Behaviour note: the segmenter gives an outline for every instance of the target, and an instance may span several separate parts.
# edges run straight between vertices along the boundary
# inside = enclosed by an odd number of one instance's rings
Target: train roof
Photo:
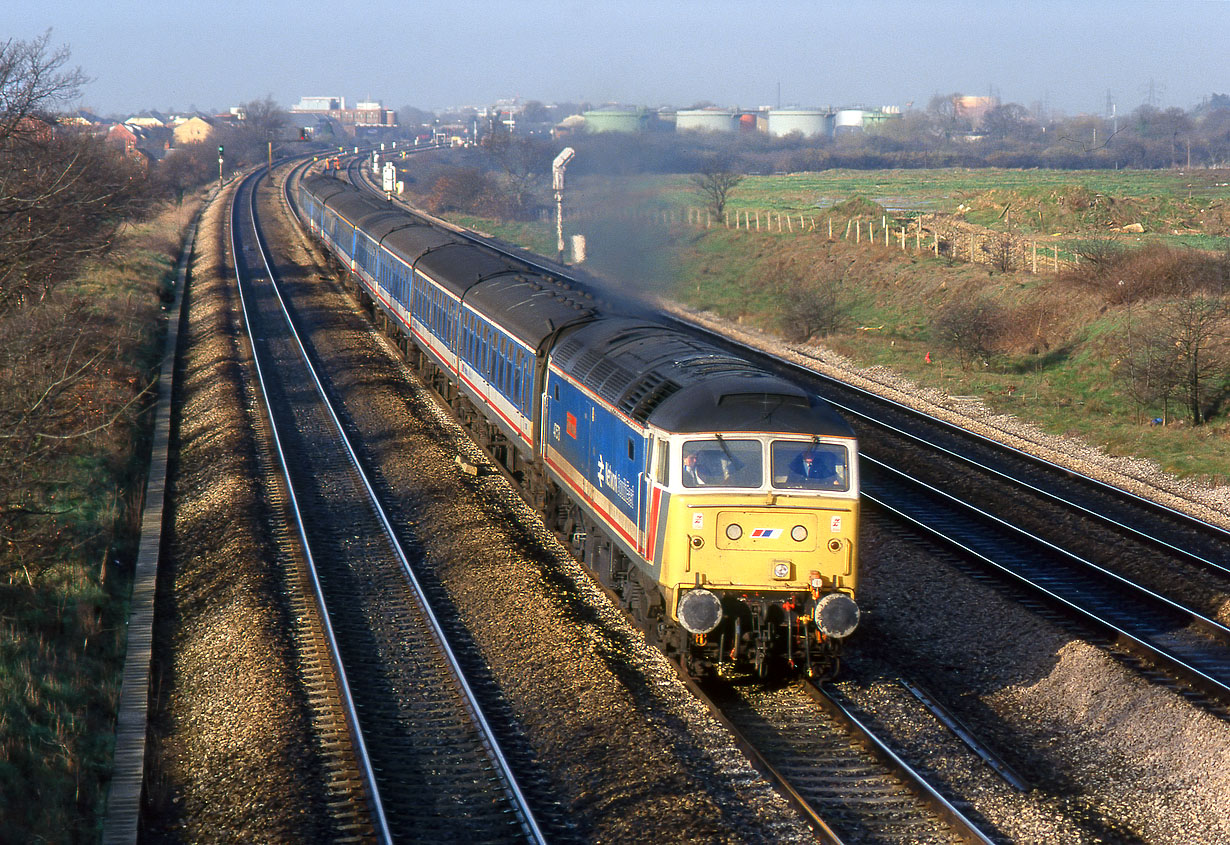
[[[398,209],[384,206],[361,217],[356,222],[358,228],[368,235],[377,243],[383,243],[389,235],[406,227],[407,223],[405,214]]]
[[[460,297],[469,289],[485,279],[504,274],[514,273],[523,269],[522,265],[489,249],[465,241],[457,240],[446,246],[440,246],[422,255],[416,265],[419,270]]]
[[[352,224],[375,213],[389,210],[388,203],[359,192],[352,187],[334,180],[320,180],[327,184],[309,186],[315,196],[325,205]],[[329,181],[343,186],[343,190],[331,192]]]
[[[795,384],[727,352],[700,337],[661,324],[630,318],[599,319],[570,333],[551,356],[557,366],[632,418],[672,432],[768,431],[850,437],[854,434],[846,422],[823,400]]]
[[[353,193],[355,189],[349,183],[334,177],[317,174],[303,178],[300,184],[302,188],[306,190],[320,201],[325,203],[331,197],[346,193]]]
[[[507,273],[491,277],[474,287],[467,295],[465,301],[484,314],[494,315],[499,323],[532,348],[537,349],[545,339],[564,327],[590,321],[596,316],[595,304],[586,294],[571,289],[554,278],[522,273]]]
[[[419,216],[367,194],[335,178],[318,176],[304,180],[304,186],[328,207],[340,213],[397,256],[494,320],[532,348],[539,349],[543,340],[565,326],[591,320],[597,311],[591,295],[575,283],[536,273],[519,261],[445,231]]]
[[[465,243],[454,235],[445,231],[414,215],[398,210],[400,217],[400,223],[392,227],[381,239],[382,245],[409,265],[422,270],[422,259],[432,251],[447,245],[451,248]]]

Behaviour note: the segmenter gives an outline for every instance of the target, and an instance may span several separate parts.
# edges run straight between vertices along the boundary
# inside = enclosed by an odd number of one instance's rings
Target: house
[[[195,115],[177,121],[172,130],[174,146],[181,146],[185,144],[206,142],[213,134],[216,126],[212,120],[199,115]]]
[[[50,141],[56,132],[54,124],[41,118],[27,115],[20,118],[12,128],[12,135],[43,143]]]
[[[128,118],[123,123],[144,128],[150,128],[165,127],[169,125],[170,119],[165,115],[155,111],[147,110]]]
[[[112,125],[108,130],[106,136],[108,142],[121,149],[132,159],[147,167],[150,161],[157,161],[162,159],[171,146],[172,135],[170,130],[164,127],[147,128],[124,123]]]
[[[70,114],[60,117],[58,121],[61,125],[85,128],[96,128],[106,126],[108,122],[90,112],[83,110],[79,110]]]

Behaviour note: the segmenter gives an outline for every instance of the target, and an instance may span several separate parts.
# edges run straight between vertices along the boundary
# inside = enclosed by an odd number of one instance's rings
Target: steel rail
[[[419,599],[436,641],[452,669],[473,719],[513,801],[528,836],[535,842],[545,842],[545,838],[526,800],[456,656],[448,642],[442,625],[434,612],[401,544],[391,521],[383,506],[333,405],[291,317],[272,268],[262,235],[257,225],[255,209],[255,191],[252,192],[253,228],[261,258],[289,329],[322,402],[355,469],[358,477],[369,495],[373,510],[382,526],[412,589]]]
[[[816,834],[819,840],[827,845],[844,845],[844,841],[811,804],[790,782],[788,778],[764,756],[752,741],[745,737],[732,720],[723,712],[721,708],[704,690],[696,680],[679,671],[678,676],[683,684],[701,701],[705,704],[711,715],[730,732],[737,746],[747,756],[753,767],[762,773],[775,787],[782,796],[803,818]]]

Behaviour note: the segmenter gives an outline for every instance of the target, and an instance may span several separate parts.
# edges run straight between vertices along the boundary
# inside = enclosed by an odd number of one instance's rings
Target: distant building
[[[344,97],[312,96],[301,97],[298,104],[291,108],[291,112],[326,112],[346,109]]]
[[[109,144],[119,149],[131,160],[147,172],[151,162],[161,160],[166,154],[171,144],[171,131],[164,127],[146,127],[124,123],[112,125],[107,131],[106,138]]]
[[[109,123],[91,112],[83,110],[79,110],[71,114],[65,115],[59,118],[58,123],[65,126],[86,127],[100,127]]]
[[[171,121],[166,115],[156,111],[147,110],[141,112],[126,119],[123,123],[133,126],[149,128],[167,127]]]
[[[174,145],[178,146],[190,143],[200,143],[206,141],[213,135],[215,128],[214,121],[201,116],[192,116],[176,122],[172,129]]]
[[[633,133],[643,131],[649,126],[649,113],[645,108],[613,106],[609,106],[601,108],[583,112],[586,131],[591,132],[604,132],[608,131]]]
[[[398,126],[396,111],[384,108],[379,101],[358,102],[355,108],[349,109],[345,107],[345,99],[341,97],[302,97],[297,105],[290,110],[291,114],[313,114],[326,116],[341,125],[347,133],[352,135],[362,129],[391,129]]]
[[[956,95],[953,98],[954,114],[959,117],[966,118],[972,126],[978,126],[986,112],[998,105],[998,99],[990,96],[978,96]]]

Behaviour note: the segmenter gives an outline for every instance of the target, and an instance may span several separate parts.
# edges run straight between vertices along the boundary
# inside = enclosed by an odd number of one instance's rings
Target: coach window
[[[505,375],[505,343],[504,339],[501,335],[496,346],[495,373],[495,382],[498,390],[503,393],[507,391],[504,383]]]
[[[512,391],[512,397],[515,404],[518,408],[522,408],[523,404],[523,400],[521,392],[522,382],[522,375],[521,368],[523,361],[523,355],[522,351],[518,349],[516,355],[516,363],[513,368]]]

